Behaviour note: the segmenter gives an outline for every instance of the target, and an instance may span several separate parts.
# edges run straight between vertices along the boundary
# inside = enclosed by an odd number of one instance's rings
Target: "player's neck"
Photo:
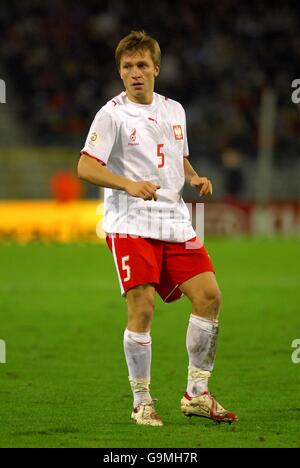
[[[137,96],[133,96],[130,92],[126,91],[126,95],[129,100],[135,103],[140,104],[146,105],[150,105],[153,103],[154,93],[153,91],[150,93],[146,95]]]

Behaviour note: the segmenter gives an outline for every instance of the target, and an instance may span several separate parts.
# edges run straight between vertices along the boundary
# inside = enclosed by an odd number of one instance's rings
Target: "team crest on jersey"
[[[129,141],[128,145],[139,145],[138,141],[137,143],[136,141],[137,137],[136,132],[136,128],[134,128],[130,133],[130,143]]]
[[[136,140],[136,130],[135,128],[131,131],[130,136],[130,140],[133,142],[137,141]]]
[[[183,134],[182,130],[181,125],[173,125],[173,129],[174,135],[176,140],[183,140]]]

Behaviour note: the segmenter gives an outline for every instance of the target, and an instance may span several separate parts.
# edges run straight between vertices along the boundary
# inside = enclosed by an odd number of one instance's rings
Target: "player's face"
[[[120,75],[125,87],[127,97],[134,102],[145,104],[148,104],[152,103],[155,78],[158,76],[160,67],[154,64],[149,50],[144,51],[142,50],[132,53],[125,53],[121,56],[120,65]]]

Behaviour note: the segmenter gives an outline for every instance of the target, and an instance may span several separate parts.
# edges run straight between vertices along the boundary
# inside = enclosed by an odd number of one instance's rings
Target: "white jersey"
[[[189,211],[182,198],[182,192],[185,181],[183,157],[188,157],[188,149],[185,112],[182,106],[177,102],[155,93],[151,104],[147,105],[135,103],[128,99],[125,92],[122,93],[105,104],[97,113],[89,131],[84,147],[80,154],[86,154],[98,160],[112,172],[134,181],[147,180],[162,187],[156,191],[158,200],[146,201],[140,198],[133,197],[121,190],[105,188],[104,193],[104,213],[103,230],[107,233],[128,234],[167,241],[183,242],[196,236],[191,224]]]

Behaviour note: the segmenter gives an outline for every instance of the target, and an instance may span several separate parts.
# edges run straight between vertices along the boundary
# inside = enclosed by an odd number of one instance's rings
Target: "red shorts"
[[[106,237],[106,241],[113,254],[119,280],[122,295],[125,295],[128,290],[139,285],[150,283],[154,284],[156,289],[164,302],[171,302],[184,296],[177,286],[202,272],[214,272],[213,265],[207,252],[200,240],[196,237],[186,242],[180,243],[164,241],[128,235],[111,234]]]

